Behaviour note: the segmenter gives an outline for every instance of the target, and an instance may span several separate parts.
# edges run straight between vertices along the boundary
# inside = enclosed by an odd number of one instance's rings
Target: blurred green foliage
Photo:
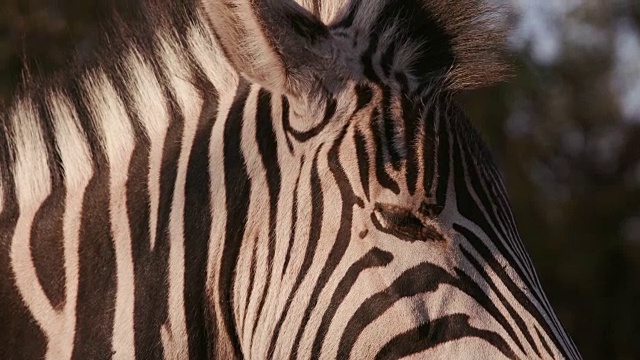
[[[511,82],[460,96],[469,114],[488,142],[504,175],[522,236],[536,266],[549,299],[586,359],[640,359],[640,342],[635,340],[640,334],[640,120],[622,116],[619,95],[613,89],[612,80],[615,64],[615,29],[621,18],[640,24],[640,5],[632,1],[593,0],[585,3],[572,13],[568,21],[578,20],[600,30],[605,37],[598,46],[589,48],[579,47],[571,36],[562,37],[562,56],[551,64],[538,65],[525,47],[513,54],[515,74]],[[91,40],[99,20],[113,9],[126,10],[127,0],[92,1],[70,0],[3,0],[0,4],[0,98],[7,100],[24,72],[49,73],[66,67],[72,54],[90,53],[94,44]]]

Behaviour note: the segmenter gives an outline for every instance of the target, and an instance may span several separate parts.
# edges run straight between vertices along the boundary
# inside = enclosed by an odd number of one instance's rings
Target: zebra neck
[[[112,178],[124,178],[129,166],[129,157],[136,147],[149,147],[150,158],[162,156],[164,141],[170,132],[180,128],[185,138],[183,144],[190,143],[189,134],[194,134],[205,102],[218,101],[219,94],[232,94],[239,77],[227,62],[203,17],[196,11],[182,32],[178,33],[170,24],[161,22],[145,35],[121,35],[120,42],[113,46],[116,55],[101,56],[98,61],[79,66],[62,75],[63,81],[46,79],[26,85],[27,90],[15,100],[9,111],[0,118],[0,127],[4,129],[0,135],[0,166],[4,183],[12,177],[4,174],[14,174],[15,196],[21,206],[41,200],[53,189],[61,186],[72,187],[107,168]],[[11,188],[12,184],[2,183],[0,190]],[[0,199],[9,197],[4,192]]]
[[[161,341],[167,353],[198,352],[205,340],[187,337],[187,328],[201,334],[203,317],[171,311],[167,318],[153,319],[135,303],[136,294],[155,293],[168,284],[168,301],[157,295],[155,305],[172,309],[195,307],[200,310],[206,305],[198,301],[204,293],[204,278],[207,265],[209,231],[203,230],[199,222],[185,220],[185,212],[205,214],[209,209],[209,182],[193,174],[207,174],[209,153],[219,150],[222,132],[211,128],[227,122],[215,120],[226,116],[225,110],[231,105],[239,79],[227,62],[203,18],[196,12],[180,31],[157,15],[160,23],[141,35],[120,38],[122,43],[83,68],[63,73],[64,80],[28,85],[29,89],[15,100],[9,111],[0,115],[0,240],[11,243],[11,261],[2,265],[28,264],[18,270],[11,268],[21,300],[52,345],[47,351],[48,358],[67,358],[73,348],[74,332],[91,347],[112,351],[124,358],[133,358],[134,324],[153,329],[154,336],[148,341]],[[89,301],[79,290],[94,259],[108,269],[98,281],[106,284],[103,292],[91,292]],[[62,266],[33,256],[46,247],[47,240],[64,245],[65,252]],[[38,279],[38,269],[47,274],[53,268],[62,271],[62,283],[52,285]],[[86,328],[107,329],[112,338],[85,338],[81,335]],[[169,273],[157,282],[143,272],[145,268],[155,274]],[[102,309],[114,309],[113,313],[75,305],[89,302]],[[159,259],[152,264],[145,262],[147,258]],[[215,143],[208,147],[214,130]],[[35,286],[48,290],[31,290]],[[189,260],[185,266],[185,251]]]

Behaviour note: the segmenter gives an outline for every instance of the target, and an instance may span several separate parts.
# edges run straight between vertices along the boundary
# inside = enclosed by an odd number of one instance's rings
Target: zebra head
[[[216,313],[234,313],[228,317],[219,317],[234,353],[249,357],[374,358],[580,358],[578,352],[551,309],[519,237],[502,180],[484,144],[452,97],[456,92],[499,80],[505,72],[497,56],[501,35],[486,22],[490,14],[477,0],[461,3],[436,0],[332,1],[207,1],[203,3],[214,33],[232,67],[247,80],[262,87],[249,107],[258,129],[253,153],[243,145],[242,161],[229,165],[238,169],[239,181],[227,190],[246,194],[233,198],[245,204],[244,210],[232,209],[234,217],[246,218],[236,239],[244,239],[232,258],[225,277],[235,272],[235,280],[216,291],[234,294],[222,297]],[[244,99],[250,91],[246,84]]]
[[[0,118],[0,358],[92,359],[96,358],[247,359],[546,358],[581,358],[552,311],[520,240],[501,179],[484,144],[453,99],[455,92],[499,80],[503,72],[497,54],[501,38],[485,19],[492,17],[477,0],[323,0],[141,0],[143,9],[128,23],[115,22],[105,34],[103,54],[58,78],[25,84],[26,90]]]

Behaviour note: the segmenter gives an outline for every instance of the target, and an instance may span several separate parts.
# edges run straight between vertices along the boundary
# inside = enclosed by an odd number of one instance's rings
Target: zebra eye
[[[409,209],[391,205],[377,203],[371,216],[374,226],[379,230],[394,236],[402,240],[411,242],[422,241],[445,241],[443,235],[432,225],[426,224],[422,221]]]

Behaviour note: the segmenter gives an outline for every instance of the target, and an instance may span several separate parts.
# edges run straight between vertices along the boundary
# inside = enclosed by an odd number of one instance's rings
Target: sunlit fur
[[[453,100],[455,92],[500,81],[506,72],[499,60],[500,33],[490,23],[492,12],[477,1],[407,0],[362,1],[204,0],[196,4],[146,1],[134,24],[115,20],[96,59],[55,79],[28,80],[9,111],[0,114],[0,320],[0,359],[168,358],[259,359],[581,358],[550,307],[517,232],[500,175],[481,139]]]

